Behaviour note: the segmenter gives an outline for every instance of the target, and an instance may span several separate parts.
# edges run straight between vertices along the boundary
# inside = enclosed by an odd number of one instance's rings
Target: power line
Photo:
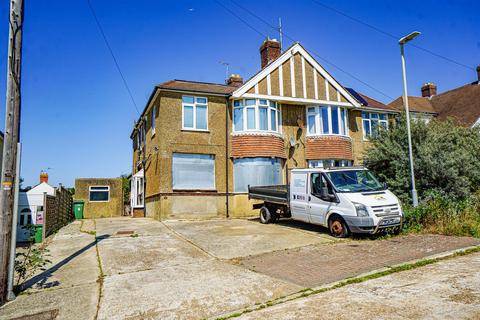
[[[334,12],[369,28],[393,39],[398,40],[400,37],[397,36],[359,19],[349,15],[337,9],[327,5],[317,0],[310,0],[316,4]],[[434,52],[428,49],[422,47],[415,44],[408,44],[411,46],[437,57],[471,70],[475,70],[475,69],[465,64],[442,55]]]
[[[87,3],[98,28],[107,47],[113,60],[118,71],[123,81],[125,87],[135,108],[138,113],[139,114],[141,113],[140,112],[134,99],[125,77],[122,72],[118,62],[109,43],[105,33],[101,25],[93,7],[90,1],[91,0],[87,0]]]
[[[264,38],[267,38],[267,35],[258,30],[250,24],[249,23],[227,7],[224,4],[217,0],[215,0],[216,3],[222,7],[231,14],[241,21],[246,25],[252,30],[257,33]]]
[[[323,61],[352,78],[359,82],[378,93],[392,100],[395,99],[394,98],[385,93],[369,84],[361,79],[321,56],[313,50],[309,49],[307,50]],[[256,18],[274,30],[278,31],[278,27],[273,25],[247,8],[239,4],[236,1],[232,0],[230,1],[240,8]],[[282,30],[282,34],[287,38],[293,42],[297,41],[283,31]],[[222,5],[224,8],[226,7]],[[227,11],[231,12],[230,10]],[[240,20],[243,21],[243,19]]]

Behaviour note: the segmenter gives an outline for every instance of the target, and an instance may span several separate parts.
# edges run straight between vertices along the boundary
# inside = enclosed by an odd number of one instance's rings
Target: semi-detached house
[[[361,164],[363,152],[369,138],[381,126],[388,127],[398,110],[343,86],[335,79],[298,43],[282,52],[278,41],[266,39],[260,48],[261,70],[245,83],[239,75],[232,75],[224,85],[180,80],[167,81],[155,87],[146,106],[131,135],[133,142],[132,205],[134,215],[152,217],[158,219],[172,218],[225,216],[236,217],[252,215],[252,203],[248,200],[247,189],[249,185],[269,185],[286,183],[291,169],[296,168],[331,166],[342,166]]]

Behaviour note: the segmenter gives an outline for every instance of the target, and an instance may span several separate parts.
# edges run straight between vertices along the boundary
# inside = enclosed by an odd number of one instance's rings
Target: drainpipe
[[[227,95],[226,100],[226,114],[225,121],[226,119],[225,128],[225,135],[226,139],[225,156],[226,166],[225,164],[226,180],[226,217],[229,218],[229,168],[228,170],[229,164],[228,145],[229,141],[228,137],[229,137],[228,123],[229,117],[229,100]]]

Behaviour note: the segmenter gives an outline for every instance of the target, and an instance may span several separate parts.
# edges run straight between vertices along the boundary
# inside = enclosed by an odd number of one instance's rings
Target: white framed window
[[[182,129],[187,130],[208,131],[208,101],[206,97],[186,96],[182,96]]]
[[[346,108],[335,106],[307,106],[307,135],[339,135],[348,136],[348,112]]]
[[[157,109],[157,105],[155,104],[152,109],[151,122],[151,132],[152,136],[155,135],[156,127],[156,119]]]
[[[110,186],[89,186],[89,201],[92,202],[108,202],[110,199]]]
[[[248,186],[273,185],[281,184],[282,180],[282,161],[278,158],[257,157],[255,158],[243,158],[234,160],[234,192],[248,192]]]
[[[337,167],[341,167],[352,166],[353,163],[352,160],[340,159],[342,160],[334,159],[323,159],[321,160],[308,160],[308,167],[311,168],[316,168]]]
[[[144,189],[144,178],[143,169],[132,176],[131,183],[131,190],[130,194],[131,198],[131,206],[134,208],[142,208],[144,205],[144,200],[145,196]]]
[[[383,128],[388,129],[388,120],[387,114],[381,113],[366,112],[362,112],[362,120],[363,134],[363,138],[366,139],[373,137],[375,137],[378,133],[380,126],[385,127]]]
[[[215,190],[215,159],[214,155],[206,154],[197,154],[173,153],[172,160],[172,188],[175,190]]]
[[[280,116],[279,105],[273,101],[262,99],[243,99],[243,100],[234,100],[233,119],[234,124],[233,127],[234,132],[256,131],[267,132],[272,132],[279,133]]]

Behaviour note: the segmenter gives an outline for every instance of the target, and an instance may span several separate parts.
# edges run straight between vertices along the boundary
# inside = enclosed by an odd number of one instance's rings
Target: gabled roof
[[[298,43],[295,43],[281,54],[278,58],[271,62],[232,93],[233,98],[248,97],[271,97],[274,99],[290,102],[324,103],[330,103],[360,107],[358,101],[335,79]],[[279,85],[278,92],[273,92],[276,85]]]
[[[231,94],[237,87],[221,84],[202,82],[193,81],[181,80],[174,79],[157,85],[156,87],[160,89],[165,89],[169,90],[182,91],[203,93],[218,94],[227,96]]]
[[[409,96],[408,99],[410,113],[411,112],[428,113],[435,114],[437,113],[434,108],[430,99],[426,97]],[[399,111],[404,111],[404,102],[403,95],[395,100],[389,103],[388,106],[392,107]]]
[[[480,82],[476,82],[433,96],[431,100],[435,109],[439,114],[438,119],[445,119],[449,117],[452,117],[462,124],[469,126],[473,126],[480,117]]]
[[[439,119],[444,120],[450,117],[454,118],[459,123],[463,125],[472,126],[480,119],[480,82],[477,81],[470,84],[465,85],[458,88],[435,95],[429,98],[423,97],[409,96],[409,107],[410,111],[428,113],[438,115]],[[403,110],[403,97],[400,97],[388,104],[388,105],[399,110]]]
[[[357,91],[351,88],[346,88],[346,89],[355,99],[359,101],[362,106],[368,108],[382,110],[398,113],[398,110],[392,107],[372,98]]]

